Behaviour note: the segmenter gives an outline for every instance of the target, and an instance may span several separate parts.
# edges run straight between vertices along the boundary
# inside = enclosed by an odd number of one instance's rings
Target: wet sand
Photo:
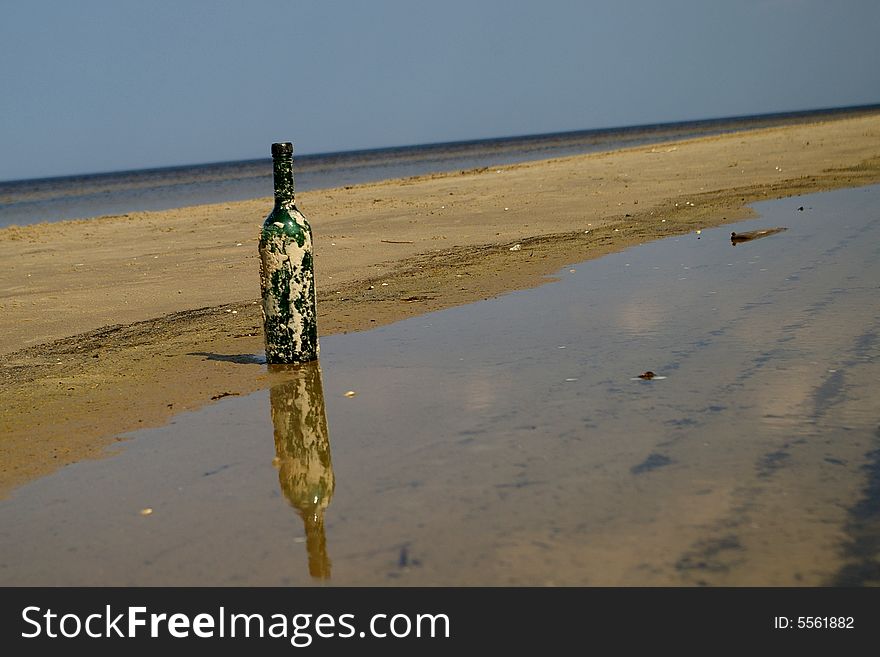
[[[297,204],[311,222],[315,239],[321,335],[365,329],[434,310],[488,298],[510,290],[538,285],[565,265],[662,237],[745,218],[753,201],[880,182],[880,115],[777,128],[531,163],[302,193]],[[270,385],[263,370],[243,372],[237,363],[262,349],[256,238],[272,201],[267,199],[0,230],[0,352],[3,356],[0,420],[0,494],[82,458],[102,456],[121,432],[164,423],[173,413],[202,406],[224,395],[243,395]]]

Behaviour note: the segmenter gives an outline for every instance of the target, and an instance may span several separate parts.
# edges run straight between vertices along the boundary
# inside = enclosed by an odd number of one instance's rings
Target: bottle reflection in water
[[[269,365],[270,372],[284,377],[284,381],[270,387],[271,410],[276,451],[275,463],[279,472],[279,480],[282,492],[301,517],[305,528],[310,573],[314,578],[329,579],[331,570],[331,563],[327,553],[324,525],[324,512],[331,500],[335,485],[319,365],[316,361],[299,366]]]

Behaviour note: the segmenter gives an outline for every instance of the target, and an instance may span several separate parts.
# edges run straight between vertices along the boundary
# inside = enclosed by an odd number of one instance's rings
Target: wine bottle
[[[309,362],[318,358],[317,319],[311,229],[306,219],[294,204],[293,147],[290,142],[272,144],[274,175],[274,207],[263,224],[259,243],[262,304],[267,362],[271,364],[292,364]]]

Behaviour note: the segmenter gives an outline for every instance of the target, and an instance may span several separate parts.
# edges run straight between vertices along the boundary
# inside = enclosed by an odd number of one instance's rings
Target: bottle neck
[[[291,203],[294,201],[294,184],[292,162],[292,156],[288,154],[277,155],[273,158],[274,172],[274,194],[276,204]]]

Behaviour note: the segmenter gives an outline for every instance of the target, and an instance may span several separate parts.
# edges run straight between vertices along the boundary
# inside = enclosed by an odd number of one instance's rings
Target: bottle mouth
[[[293,147],[292,143],[288,142],[283,142],[279,143],[273,143],[271,148],[272,156],[287,155],[292,155],[293,151]]]

